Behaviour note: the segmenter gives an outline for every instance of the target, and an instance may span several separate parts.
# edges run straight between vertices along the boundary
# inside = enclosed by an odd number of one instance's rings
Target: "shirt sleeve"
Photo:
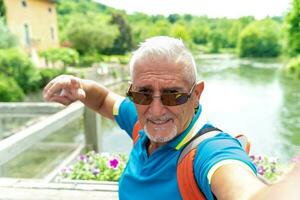
[[[207,199],[214,199],[213,193],[212,193],[210,185],[210,179],[212,172],[213,174],[214,169],[219,168],[216,166],[222,166],[222,164],[235,161],[235,163],[240,163],[245,167],[250,170],[255,174],[257,173],[255,165],[252,162],[247,154],[243,149],[239,141],[228,134],[224,133],[221,133],[216,136],[205,140],[200,144],[197,150],[196,155],[194,162],[194,169],[196,180],[201,189],[201,190]]]
[[[117,123],[120,127],[121,129],[125,130],[128,135],[132,138],[132,131],[135,124],[138,118],[137,115],[136,109],[134,103],[132,102],[127,98],[126,98],[119,101],[116,101],[115,106],[114,104],[113,112],[115,119]]]

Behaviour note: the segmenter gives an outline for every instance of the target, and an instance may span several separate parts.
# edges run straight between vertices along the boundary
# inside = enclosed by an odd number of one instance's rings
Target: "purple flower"
[[[109,167],[113,169],[116,169],[118,167],[119,161],[119,160],[115,158],[110,160],[109,161]]]
[[[79,160],[84,162],[85,163],[89,162],[88,161],[88,159],[85,155],[82,154],[79,156]]]
[[[259,155],[258,158],[259,162],[260,161],[264,158],[263,157]]]
[[[250,158],[253,162],[255,160],[255,156],[253,155],[251,155]]]
[[[260,175],[264,175],[265,171],[264,167],[263,166],[259,166],[257,169],[257,171]]]
[[[93,167],[92,172],[96,177],[100,172],[100,169],[96,168],[94,168]]]

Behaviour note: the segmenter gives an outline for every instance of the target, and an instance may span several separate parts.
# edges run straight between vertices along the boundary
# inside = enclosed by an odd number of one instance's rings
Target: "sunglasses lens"
[[[188,99],[188,95],[186,94],[180,94],[176,93],[178,94],[166,94],[162,95],[161,99],[163,104],[167,106],[173,106],[180,105],[186,103]]]
[[[136,92],[130,92],[129,97],[134,103],[142,105],[148,105],[152,102],[152,98],[151,94]]]

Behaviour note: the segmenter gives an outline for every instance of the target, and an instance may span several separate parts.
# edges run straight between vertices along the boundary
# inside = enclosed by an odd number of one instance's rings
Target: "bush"
[[[294,77],[300,79],[300,56],[297,57],[292,59],[291,59],[289,63],[285,66],[285,71],[286,75]]]
[[[22,90],[13,78],[4,76],[3,74],[0,74],[0,102],[11,102],[22,101],[24,97],[24,94]]]
[[[279,41],[279,37],[280,29],[274,21],[270,20],[264,20],[262,21],[256,21],[247,26],[241,33],[239,37],[238,46],[238,53],[240,57],[277,57],[280,53],[281,46]]]
[[[64,66],[68,65],[72,65],[73,66],[78,64],[79,60],[79,55],[77,51],[73,49],[69,48],[54,48],[41,52],[40,51],[40,56],[45,58],[47,62],[51,62],[53,63],[58,62],[60,61],[64,63]]]
[[[86,54],[88,55],[84,55],[80,57],[80,60],[79,65],[83,67],[89,67],[93,65],[94,63],[98,63],[102,61],[103,61],[102,56],[99,54]]]
[[[126,64],[128,64],[130,60],[130,55],[128,54],[124,54],[126,55],[102,55],[102,58],[103,62],[110,63]]]
[[[38,70],[31,61],[21,50],[17,49],[7,49],[3,50],[0,50],[0,71],[5,75],[15,79],[18,84],[23,90],[25,93],[39,89],[39,85],[41,78],[41,77]]]

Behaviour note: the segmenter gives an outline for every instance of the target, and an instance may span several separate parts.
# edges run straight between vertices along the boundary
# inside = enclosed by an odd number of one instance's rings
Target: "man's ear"
[[[204,81],[199,81],[196,85],[194,91],[194,92],[196,96],[197,104],[196,106],[198,106],[201,95],[204,89]]]

